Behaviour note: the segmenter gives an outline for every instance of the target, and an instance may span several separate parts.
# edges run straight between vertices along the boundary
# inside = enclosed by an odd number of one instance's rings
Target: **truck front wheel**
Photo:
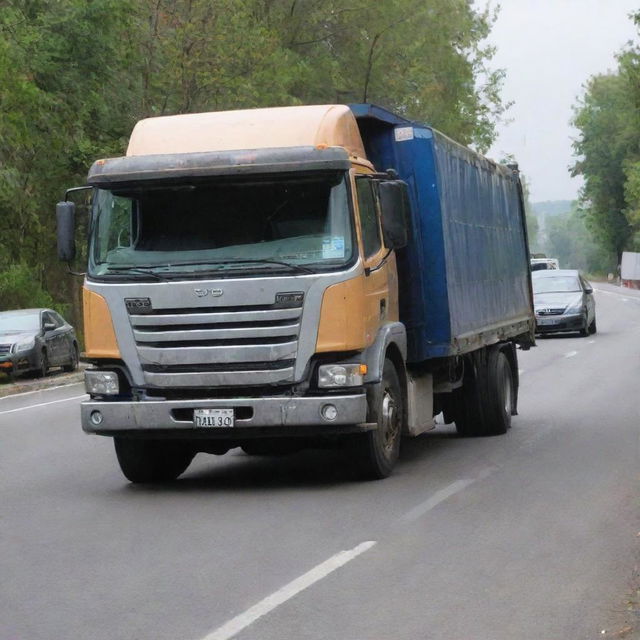
[[[400,443],[404,412],[403,398],[397,371],[391,360],[385,358],[382,380],[368,392],[369,413],[368,422],[377,422],[377,429],[358,436],[356,451],[360,470],[365,478],[378,479],[387,477],[391,474],[399,456]]]
[[[152,440],[115,437],[114,442],[116,454],[121,469],[125,477],[133,483],[148,483],[173,481],[185,471],[195,455],[193,448],[184,443],[170,440]]]

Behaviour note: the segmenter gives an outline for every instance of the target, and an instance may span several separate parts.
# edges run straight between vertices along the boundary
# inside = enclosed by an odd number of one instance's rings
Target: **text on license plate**
[[[194,427],[234,427],[234,409],[195,409],[193,417]]]

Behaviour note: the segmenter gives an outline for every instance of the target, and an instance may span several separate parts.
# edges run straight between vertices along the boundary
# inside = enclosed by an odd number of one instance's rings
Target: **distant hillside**
[[[533,214],[537,217],[543,217],[560,215],[569,212],[574,201],[566,200],[558,200],[556,201],[548,201],[531,203],[531,207]]]

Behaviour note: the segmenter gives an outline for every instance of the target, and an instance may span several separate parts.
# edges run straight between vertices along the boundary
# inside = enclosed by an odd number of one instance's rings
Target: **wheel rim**
[[[387,456],[393,452],[397,438],[399,430],[398,410],[396,401],[389,389],[385,389],[382,401],[382,409],[381,413],[383,448]]]
[[[505,370],[503,374],[503,389],[504,411],[507,416],[511,415],[512,397],[512,388],[511,381],[509,373]]]

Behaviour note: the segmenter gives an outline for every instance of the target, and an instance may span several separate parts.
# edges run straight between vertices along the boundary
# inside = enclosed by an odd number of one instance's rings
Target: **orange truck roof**
[[[158,154],[240,150],[303,146],[336,146],[345,148],[351,156],[367,159],[355,117],[346,105],[315,105],[227,111],[155,117],[142,120],[137,123],[132,133],[127,151],[127,156]]]

